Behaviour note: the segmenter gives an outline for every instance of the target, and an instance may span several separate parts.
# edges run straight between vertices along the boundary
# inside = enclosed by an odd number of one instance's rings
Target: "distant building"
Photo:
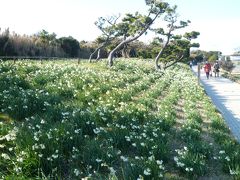
[[[235,61],[240,61],[240,55],[230,55],[230,60]]]

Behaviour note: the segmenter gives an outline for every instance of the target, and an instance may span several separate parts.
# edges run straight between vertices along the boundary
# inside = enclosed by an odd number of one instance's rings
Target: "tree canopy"
[[[136,40],[145,33],[147,32],[147,31],[157,18],[163,14],[168,10],[169,6],[169,4],[165,2],[159,1],[152,1],[150,2],[146,2],[146,3],[149,7],[148,13],[147,15],[143,15],[137,12],[134,14],[129,14],[131,13],[126,14],[122,21],[116,25],[117,34],[122,37],[122,41],[110,52],[108,58],[108,62],[109,66],[113,66],[113,58],[116,52],[117,51],[121,48],[122,48],[126,45]]]
[[[102,53],[102,57],[108,57],[108,65],[112,67],[114,57],[133,57],[150,58],[155,59],[155,63],[156,69],[164,69],[169,67],[177,62],[189,57],[191,47],[199,47],[199,43],[192,43],[191,41],[197,38],[200,33],[196,31],[188,32],[181,34],[177,34],[179,29],[183,29],[190,24],[189,20],[186,21],[178,20],[177,6],[171,6],[168,2],[159,0],[145,0],[148,10],[145,14],[137,12],[133,13],[129,12],[122,16],[118,15],[99,17],[95,24],[97,28],[101,31],[101,35],[94,40],[93,42],[79,41],[71,36],[57,38],[56,34],[43,30],[31,36],[20,36],[16,34],[11,34],[8,29],[0,34],[0,55],[5,56],[13,55],[22,56],[73,57],[89,58],[90,62],[93,57],[99,59]],[[155,32],[156,36],[150,44],[145,43],[138,41],[139,36],[146,35],[149,30]],[[210,59],[216,59],[215,53]]]

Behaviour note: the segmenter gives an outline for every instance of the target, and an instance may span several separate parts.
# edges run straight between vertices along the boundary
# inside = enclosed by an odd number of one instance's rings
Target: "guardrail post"
[[[198,81],[198,85],[200,85],[200,74],[201,64],[199,62],[197,65],[197,71],[198,69],[197,73]]]

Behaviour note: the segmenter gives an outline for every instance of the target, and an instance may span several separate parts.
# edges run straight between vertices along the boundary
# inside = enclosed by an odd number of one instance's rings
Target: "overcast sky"
[[[139,11],[143,13],[147,10],[144,0],[0,0],[1,11],[0,12],[0,27],[3,29],[9,27],[11,32],[14,31],[19,34],[25,34],[30,35],[38,32],[43,29],[44,29],[51,33],[54,32],[60,37],[70,35],[79,40],[86,40],[88,41],[93,40],[101,33],[94,24],[98,17],[121,13],[122,14],[129,12]],[[205,50],[217,50],[221,51],[225,54],[231,54],[235,49],[240,47],[240,0],[169,0],[170,4],[177,4],[180,17],[179,19],[185,20],[189,20],[192,22],[186,30],[195,30],[201,33],[197,41],[200,43],[200,49]],[[151,36],[149,35],[141,39],[145,41],[150,40]]]

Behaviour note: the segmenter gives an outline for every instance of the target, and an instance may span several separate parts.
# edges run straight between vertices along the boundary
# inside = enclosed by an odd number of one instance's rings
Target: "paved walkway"
[[[221,77],[210,77],[208,80],[205,75],[205,74],[201,68],[200,80],[201,78],[201,83],[204,87],[205,90],[210,97],[217,108],[222,114],[229,127],[233,134],[240,143],[240,84],[231,81],[225,78]],[[193,70],[196,75],[197,75],[197,66],[193,66]]]

